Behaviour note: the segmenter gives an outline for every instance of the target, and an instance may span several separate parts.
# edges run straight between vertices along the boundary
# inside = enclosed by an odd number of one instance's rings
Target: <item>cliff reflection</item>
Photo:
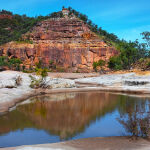
[[[47,96],[43,96],[32,98],[30,103],[18,106],[15,110],[11,112],[6,115],[0,117],[0,133],[3,134],[12,131],[20,129],[22,130],[25,128],[30,128],[43,129],[52,134],[60,136],[61,139],[67,139],[72,137],[79,133],[81,133],[91,122],[96,120],[96,118],[100,118],[101,117],[107,113],[111,112],[116,108],[117,104],[117,95],[106,93],[69,93],[67,94],[60,94]]]
[[[41,129],[46,131],[50,134],[59,136],[61,140],[62,139],[68,139],[73,137],[79,134],[84,132],[86,128],[98,119],[102,118],[104,116],[109,113],[119,116],[118,120],[120,124],[122,124],[126,131],[132,135],[137,136],[147,137],[150,132],[150,100],[146,99],[137,98],[126,96],[117,95],[108,93],[92,92],[87,92],[85,93],[72,93],[58,94],[46,95],[33,98],[24,102],[20,105],[14,110],[5,115],[0,116],[0,135],[5,134],[11,132],[9,131],[23,130],[27,128]],[[114,114],[111,112],[117,112]],[[107,117],[109,120],[109,115]]]

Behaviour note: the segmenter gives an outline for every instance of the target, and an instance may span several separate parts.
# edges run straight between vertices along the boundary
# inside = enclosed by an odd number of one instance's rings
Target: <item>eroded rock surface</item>
[[[0,46],[0,56],[7,55],[10,57],[19,58],[23,61],[23,63],[27,68],[34,67],[37,62],[41,60],[44,66],[50,67],[50,61],[53,62],[58,69],[64,69],[64,71],[72,72],[74,71],[85,72],[89,72],[93,71],[92,65],[94,61],[98,61],[99,59],[108,60],[112,56],[118,54],[118,51],[113,47],[108,46],[99,36],[92,32],[90,30],[87,24],[75,17],[70,18],[66,17],[64,18],[50,19],[43,21],[39,23],[29,32],[22,36],[23,38],[34,42],[32,44],[11,42],[4,45]]]

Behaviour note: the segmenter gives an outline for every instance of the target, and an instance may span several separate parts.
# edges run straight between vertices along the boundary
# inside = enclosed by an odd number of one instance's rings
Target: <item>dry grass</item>
[[[133,69],[135,70],[127,70],[115,71],[108,73],[111,74],[121,74],[132,73],[136,73],[138,75],[150,75],[150,71],[142,71],[138,69]]]

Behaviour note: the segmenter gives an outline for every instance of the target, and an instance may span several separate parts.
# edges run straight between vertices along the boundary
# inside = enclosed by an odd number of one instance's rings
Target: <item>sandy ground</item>
[[[104,75],[97,72],[97,73],[92,72],[94,73],[57,73],[49,72],[48,75],[53,78],[58,78],[73,79],[85,78],[92,77],[97,77],[101,75]],[[150,75],[150,71],[133,70],[132,70],[128,70],[124,71],[112,71],[107,73],[107,75],[110,74],[110,75],[113,74],[123,74],[132,73],[136,73],[138,75],[142,75],[140,76],[146,75],[146,76]]]
[[[30,146],[25,146],[10,148],[3,148],[0,150],[150,150],[150,141],[142,139],[134,140],[131,139],[127,137],[108,137],[104,138],[99,137],[95,138],[91,138],[75,140],[64,142],[57,143],[51,144],[34,145]]]
[[[85,78],[90,77],[96,77],[100,75],[99,73],[48,73],[49,76],[53,78],[58,78],[73,79]]]

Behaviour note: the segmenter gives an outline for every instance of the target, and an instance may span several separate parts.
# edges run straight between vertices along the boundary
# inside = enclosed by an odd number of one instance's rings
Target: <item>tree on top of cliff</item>
[[[102,29],[101,26],[99,29],[97,25],[93,23],[89,18],[88,20],[88,16],[85,16],[87,15],[81,13],[70,7],[68,7],[68,10],[71,12],[68,14],[73,14],[78,18],[80,19],[84,22],[88,24],[91,30],[101,36],[102,39],[108,44],[112,44],[111,42],[119,43],[118,42],[120,41],[117,36],[112,33],[108,33],[107,31]]]

